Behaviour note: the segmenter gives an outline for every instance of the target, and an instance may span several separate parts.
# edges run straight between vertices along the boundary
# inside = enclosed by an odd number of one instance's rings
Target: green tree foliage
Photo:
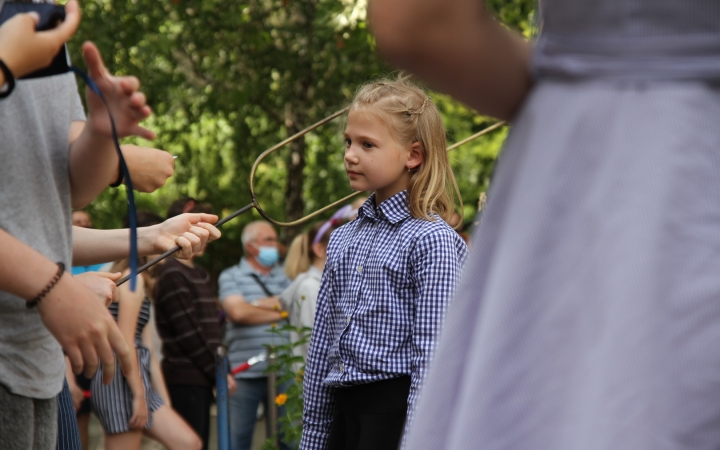
[[[111,72],[138,76],[155,114],[147,124],[159,134],[156,142],[139,144],[162,148],[177,156],[175,176],[157,193],[136,195],[138,207],[164,214],[171,201],[185,194],[211,203],[218,214],[224,215],[250,203],[249,176],[254,159],[265,149],[346,105],[359,85],[391,71],[378,57],[373,39],[366,24],[366,0],[242,0],[233,2],[212,0],[88,0],[83,3],[83,20],[78,35],[70,44],[71,55],[79,62],[79,47],[84,40],[93,40],[99,47]],[[256,189],[262,207],[277,220],[292,220],[350,192],[343,167],[342,120],[336,120],[269,157],[258,169]],[[506,132],[500,131],[455,151],[451,156],[465,204],[466,219],[475,214],[478,195],[487,188],[490,171]],[[202,262],[214,274],[237,261],[240,255],[240,232],[242,225],[259,216],[253,211],[223,227],[223,245],[212,244]],[[450,143],[494,123],[445,96],[432,94],[444,113]],[[507,25],[531,36],[533,0],[489,0],[489,5]],[[105,192],[89,209],[99,227],[118,227],[125,212],[125,195],[122,189]],[[283,229],[280,234],[287,242],[298,230]]]

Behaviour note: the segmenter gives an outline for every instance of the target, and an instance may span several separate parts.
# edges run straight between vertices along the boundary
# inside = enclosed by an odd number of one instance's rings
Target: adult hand
[[[133,188],[137,191],[142,192],[149,193],[154,191],[165,184],[166,180],[174,174],[174,158],[168,153],[162,150],[131,145],[122,145],[122,152],[132,179]]]
[[[126,377],[131,375],[133,353],[120,332],[115,321],[105,306],[97,301],[97,296],[68,274],[64,274],[55,286],[37,306],[40,317],[45,326],[60,344],[70,361],[74,373],[83,373],[88,378],[92,378],[97,370],[99,363],[103,368],[103,383],[109,384],[115,373],[115,354]]]
[[[277,311],[282,311],[283,309],[282,305],[280,301],[279,296],[273,296],[257,300],[257,307],[270,310]]]
[[[62,46],[77,30],[80,20],[80,13],[76,0],[70,0],[65,8],[66,12],[66,19],[56,27],[48,31],[36,32],[35,28],[39,20],[38,14],[33,12],[29,13],[17,14],[0,27],[0,58],[8,67],[15,77],[19,78],[49,65]]]
[[[115,282],[121,278],[122,274],[119,272],[114,273],[98,272],[87,272],[73,277],[79,282],[92,291],[103,304],[106,308],[113,302],[117,302],[117,296],[118,292]]]
[[[163,253],[178,244],[182,248],[174,256],[180,259],[186,259],[203,250],[207,242],[217,239],[221,236],[221,232],[211,224],[218,222],[218,218],[215,214],[194,213],[190,214],[182,214],[171,218],[160,224],[148,228],[151,244],[158,254]]]
[[[137,136],[147,139],[154,139],[155,133],[138,125],[139,122],[150,115],[151,109],[146,103],[146,96],[139,91],[140,83],[136,77],[130,76],[115,77],[110,74],[104,65],[99,51],[93,43],[85,42],[82,47],[84,59],[87,65],[88,73],[103,94],[107,103],[107,110],[101,99],[87,87],[86,92],[88,111],[87,125],[91,131],[108,138],[112,137],[111,126],[108,113],[108,108],[114,119],[118,138],[130,136]]]

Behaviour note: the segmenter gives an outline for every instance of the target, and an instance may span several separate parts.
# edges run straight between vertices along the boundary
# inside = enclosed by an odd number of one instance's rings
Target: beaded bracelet
[[[30,300],[26,302],[26,308],[30,309],[34,308],[53,288],[58,282],[62,276],[65,270],[65,265],[61,262],[57,262],[58,270],[52,280],[48,284],[37,296]]]

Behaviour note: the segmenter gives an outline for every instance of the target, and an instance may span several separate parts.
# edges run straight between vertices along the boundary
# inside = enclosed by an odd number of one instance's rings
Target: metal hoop
[[[254,184],[256,172],[260,164],[267,156],[302,136],[343,114],[349,110],[348,106],[289,137],[261,153],[256,159],[251,169],[249,184],[251,196],[251,203],[223,218],[214,225],[218,227],[249,210],[254,208],[264,218],[269,222],[280,227],[290,227],[302,224],[319,215],[342,204],[355,197],[361,195],[363,191],[358,191],[317,210],[299,219],[289,222],[280,222],[269,216],[261,207],[256,197]],[[451,151],[458,147],[506,125],[505,121],[500,121],[448,147],[446,151]],[[137,269],[138,274],[180,250],[180,246],[176,246]],[[129,280],[129,275],[120,279],[115,285],[119,286]]]

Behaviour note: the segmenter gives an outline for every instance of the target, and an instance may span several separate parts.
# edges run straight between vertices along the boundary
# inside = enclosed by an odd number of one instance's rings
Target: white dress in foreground
[[[472,250],[455,300],[450,306],[433,365],[423,388],[407,445],[407,449],[484,449],[611,450],[716,449],[720,447],[720,1],[714,0],[542,0],[544,27],[533,60],[538,79],[515,123],[499,160],[483,219],[473,238]]]

